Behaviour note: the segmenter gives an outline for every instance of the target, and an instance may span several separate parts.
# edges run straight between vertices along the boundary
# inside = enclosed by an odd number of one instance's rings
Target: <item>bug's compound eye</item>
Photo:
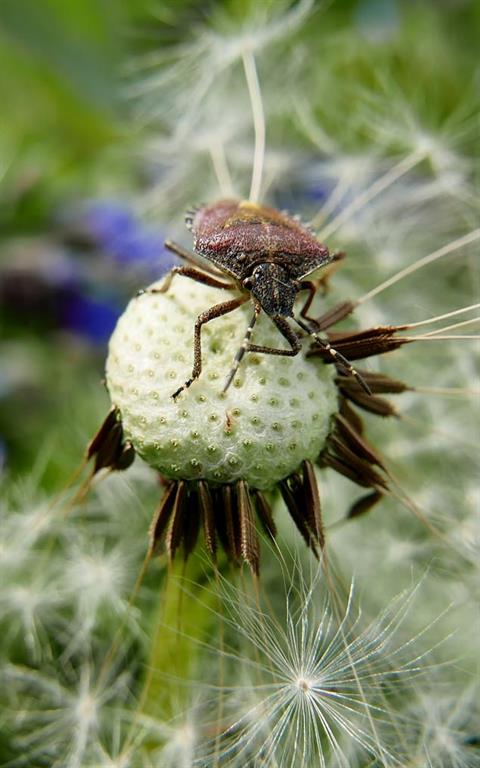
[[[243,286],[250,291],[254,284],[254,281],[252,277],[248,277],[243,280]]]

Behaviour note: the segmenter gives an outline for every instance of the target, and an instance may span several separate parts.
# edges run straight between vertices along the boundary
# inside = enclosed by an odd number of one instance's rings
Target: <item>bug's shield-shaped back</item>
[[[293,218],[272,208],[245,201],[223,200],[212,205],[200,208],[194,215],[191,226],[194,239],[194,248],[197,253],[210,261],[222,270],[241,281],[250,274],[258,263],[275,263],[287,270],[289,277],[296,280],[303,279],[330,262],[331,258],[327,247],[319,242],[307,228]]]

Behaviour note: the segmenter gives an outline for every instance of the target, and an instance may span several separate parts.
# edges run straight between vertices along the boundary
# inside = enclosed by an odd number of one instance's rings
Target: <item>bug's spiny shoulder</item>
[[[320,243],[313,234],[295,218],[273,208],[248,201],[222,200],[207,206],[203,206],[194,213],[191,223],[191,230],[194,237],[194,248],[197,253],[213,262],[227,272],[241,279],[250,271],[254,264],[266,261],[277,262],[288,267],[292,277],[301,277],[328,262],[329,258],[328,248]]]
[[[238,208],[240,201],[227,199],[207,205],[203,205],[193,210],[193,215],[191,218],[191,230],[194,236],[200,237],[204,237],[223,229],[227,221],[234,215]]]
[[[289,230],[295,230],[313,235],[306,226],[302,225],[298,219],[274,208],[244,200],[221,200],[212,204],[200,206],[188,212],[188,217],[193,233],[200,236],[204,236],[222,229],[242,228],[243,225],[271,225]]]

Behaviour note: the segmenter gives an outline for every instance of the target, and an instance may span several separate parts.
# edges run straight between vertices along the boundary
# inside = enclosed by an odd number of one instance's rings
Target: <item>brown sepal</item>
[[[195,485],[191,484],[188,490],[188,497],[186,502],[184,511],[183,534],[183,542],[184,558],[186,561],[194,549],[197,543],[201,520],[198,489]]]
[[[115,463],[114,469],[122,471],[130,467],[134,460],[136,454],[132,444],[128,442],[123,444],[122,450],[120,454]]]
[[[318,486],[317,481],[312,463],[307,460],[303,462],[303,492],[306,516],[308,525],[314,536],[315,540],[319,545],[322,550],[325,543],[325,539]]]
[[[362,497],[351,506],[347,514],[347,519],[358,517],[366,513],[382,499],[384,494],[381,492],[376,490],[374,492]]]
[[[177,482],[176,491],[171,514],[171,522],[166,537],[166,548],[170,559],[173,560],[176,552],[182,541],[184,533],[185,515],[185,510],[187,498],[187,492],[186,481],[182,480]]]
[[[234,517],[234,490],[232,485],[224,485],[215,490],[215,502],[214,506],[215,512],[215,525],[221,542],[228,558],[234,562],[238,562],[239,556],[238,540],[236,536],[236,529]]]
[[[205,543],[207,549],[211,556],[215,559],[216,551],[216,544],[215,521],[214,509],[212,495],[208,483],[203,479],[198,482],[198,492],[199,506],[203,524]]]
[[[357,371],[367,383],[373,395],[380,394],[397,394],[407,391],[411,388],[403,382],[393,379],[386,375],[357,369]],[[355,377],[339,375],[336,378],[336,383],[342,389],[354,393],[360,393],[364,391],[358,382]]]
[[[364,430],[364,426],[363,422],[361,418],[358,414],[350,405],[348,401],[345,397],[340,397],[339,412],[348,422],[355,430],[359,435],[363,435]]]
[[[239,527],[239,531],[240,557],[247,562],[255,575],[259,574],[259,544],[248,486],[245,480],[238,480],[236,484],[236,493]]]
[[[344,416],[338,414],[335,418],[335,428],[338,433],[346,445],[360,458],[385,470],[384,462],[381,458],[360,434],[354,428]]]
[[[331,451],[334,457],[340,460],[342,464],[348,466],[352,473],[358,478],[355,482],[365,487],[378,487],[387,488],[387,482],[384,477],[377,472],[369,461],[358,456],[343,440],[337,433],[333,433],[328,439],[327,448],[327,456]]]
[[[295,493],[300,484],[298,476],[290,475],[289,477],[282,480],[279,483],[280,490],[288,510],[296,526],[307,545],[317,556],[317,553],[313,545],[309,531],[298,505]]]
[[[313,321],[314,324],[317,331],[323,331],[333,326],[351,314],[355,308],[355,303],[351,301],[345,301],[336,305]]]
[[[273,541],[276,537],[277,531],[271,508],[262,492],[254,488],[251,493],[252,493],[255,503],[256,511],[263,529],[267,536]]]
[[[328,340],[333,348],[340,353],[350,361],[361,359],[390,352],[414,340],[406,337],[394,337],[397,332],[403,330],[408,326],[380,326],[358,332],[340,332],[327,334]],[[309,356],[317,355],[323,358],[327,364],[334,361],[328,350],[320,345],[314,343],[308,353]]]
[[[398,413],[397,409],[387,399],[374,395],[369,395],[362,391],[354,392],[346,388],[341,388],[342,394],[352,402],[362,409],[379,416],[386,417],[394,416],[397,417]]]
[[[308,546],[318,559],[319,555],[318,546],[320,543],[315,529],[316,525],[312,528],[309,522],[313,514],[311,509],[307,510],[304,489],[304,482],[302,477],[297,473],[293,473],[279,483],[280,489],[286,505],[297,528]]]
[[[87,461],[91,459],[93,455],[98,453],[99,450],[105,441],[111,430],[114,427],[118,420],[118,410],[114,406],[109,412],[103,422],[96,434],[90,442],[87,448],[86,455]]]
[[[149,552],[152,554],[157,551],[162,540],[171,516],[176,495],[178,482],[176,481],[170,481],[166,488],[159,506],[151,522],[149,532],[150,543]]]
[[[135,457],[135,452],[133,446],[128,442],[124,442],[123,429],[118,409],[113,407],[110,411],[96,434],[87,447],[86,456],[87,461],[94,458],[93,476],[102,469],[123,470],[128,468],[132,463]]]

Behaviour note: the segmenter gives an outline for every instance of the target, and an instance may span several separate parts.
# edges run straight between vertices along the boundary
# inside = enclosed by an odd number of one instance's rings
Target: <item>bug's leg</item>
[[[339,322],[349,315],[355,308],[355,303],[350,301],[342,302],[336,305],[318,318],[311,317],[307,314],[318,289],[318,285],[312,281],[301,281],[299,284],[299,291],[308,290],[309,294],[305,303],[300,312],[300,317],[303,318],[314,325],[317,331],[324,330]]]
[[[249,295],[242,295],[232,300],[218,304],[201,313],[197,318],[194,329],[194,362],[191,377],[185,381],[185,383],[174,392],[172,396],[174,400],[179,394],[190,386],[200,375],[202,367],[201,346],[201,330],[203,325],[216,318],[224,315],[232,311],[244,303],[249,300]]]
[[[324,340],[304,322],[298,318],[294,318],[297,324],[310,335],[314,337],[317,343],[327,351],[332,359],[339,367],[344,369],[347,375],[350,375],[354,377],[365,392],[370,395],[372,394],[370,388],[364,379],[345,357],[329,344],[329,342]]]
[[[254,314],[246,331],[242,344],[236,354],[234,360],[233,364],[226,379],[222,392],[225,393],[229,387],[245,354],[249,349],[251,335],[261,309],[259,305],[255,304]]]
[[[199,267],[203,270],[214,275],[222,276],[224,274],[206,261],[204,262],[200,260],[195,253],[172,241],[166,239],[165,243],[165,247],[183,260],[197,267]]]
[[[249,342],[250,337],[261,309],[260,305],[255,305],[255,313],[247,329],[242,345],[237,353],[232,367],[227,378],[223,391],[225,393],[232,381],[242,359],[246,352],[252,352],[282,356],[296,356],[302,347],[298,336],[289,325],[286,319],[282,316],[272,317],[271,318],[283,336],[289,342],[291,349],[287,350],[253,344]]]
[[[307,315],[309,309],[311,305],[317,290],[317,285],[312,281],[301,281],[299,284],[299,291],[309,290],[309,294],[305,303],[300,311],[300,316],[305,319],[315,323],[315,320]]]
[[[196,281],[210,286],[228,290],[237,288],[236,284],[232,282],[230,283],[219,280],[217,278],[205,273],[194,267],[182,266],[176,266],[168,273],[161,287],[141,290],[137,293],[137,296],[148,294],[165,293],[169,288],[175,275],[180,274]]]
[[[249,352],[254,352],[282,356],[294,356],[298,354],[301,349],[301,344],[297,334],[289,325],[285,317],[281,316],[270,316],[280,332],[289,343],[292,349],[281,349],[253,344],[248,344],[246,351]]]
[[[182,259],[190,263],[198,264],[195,258],[194,254],[187,249],[180,245],[170,240],[166,240],[164,244],[166,248]]]

